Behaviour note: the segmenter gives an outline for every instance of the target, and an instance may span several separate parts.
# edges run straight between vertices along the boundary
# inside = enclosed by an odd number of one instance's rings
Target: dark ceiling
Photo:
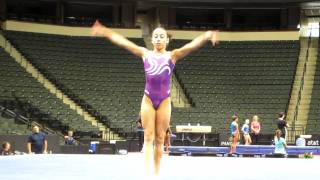
[[[129,1],[133,1],[150,2],[185,2],[183,3],[190,2],[202,2],[219,3],[293,3],[310,2],[314,2],[311,0],[126,0]],[[99,0],[102,1],[108,1],[106,0]]]
[[[39,1],[48,2],[60,1],[65,2],[74,2],[93,3],[109,3],[128,2],[134,2],[153,3],[165,2],[168,3],[223,3],[221,4],[230,3],[265,3],[281,3],[279,4],[288,3],[299,3],[312,2],[316,2],[320,3],[320,1],[310,0],[6,0],[9,1],[18,1],[41,2]]]
[[[229,7],[227,6],[238,7],[276,7],[293,6],[316,7],[320,7],[320,1],[310,0],[7,0],[8,3],[12,2],[26,2],[30,3],[45,2],[56,2],[58,1],[66,3],[85,4],[108,5],[117,3],[137,3],[138,9],[142,9],[146,7],[161,5],[184,6],[202,6],[204,7],[209,6]]]
[[[60,1],[67,2],[79,2],[92,3],[96,2],[101,3],[127,2],[154,3],[218,3],[222,4],[231,3],[238,3],[236,4],[243,3],[247,4],[254,3],[264,3],[262,4],[271,3],[281,4],[288,3],[297,3],[295,4],[310,2],[318,2],[319,5],[320,3],[319,1],[311,0],[62,0]],[[55,0],[43,0],[46,1],[57,1]]]

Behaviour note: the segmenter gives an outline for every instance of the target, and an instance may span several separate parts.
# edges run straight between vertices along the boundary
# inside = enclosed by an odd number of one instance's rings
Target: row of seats
[[[171,122],[173,126],[180,124],[195,124],[212,125],[215,133],[224,133],[230,122],[231,115],[235,113],[239,115],[242,124],[244,119],[251,118],[255,113],[260,116],[263,126],[263,132],[270,133],[270,130],[275,128],[276,113],[287,109],[289,99],[299,53],[299,41],[246,41],[236,42],[222,41],[218,46],[214,47],[207,45],[183,59],[177,62],[174,72],[181,86],[192,106],[191,108],[173,108]],[[113,130],[120,133],[129,133],[133,128],[132,122],[138,117],[144,85],[144,74],[142,60],[124,50],[113,45],[109,42],[102,38],[63,36],[22,32],[6,31],[5,35],[34,65],[62,90]],[[190,41],[174,39],[169,45],[169,50],[180,47]],[[143,39],[129,39],[139,45],[144,46]]]
[[[320,89],[320,47],[320,45],[318,49],[318,54],[316,66],[316,70],[314,78],[314,82],[313,89],[311,97],[310,107],[309,111],[307,124],[306,129],[306,133],[309,134],[320,134],[320,116],[319,118],[320,110],[320,97],[319,95]]]
[[[215,47],[210,44],[205,45],[204,47],[178,62],[175,68],[175,74],[183,88],[190,101],[200,113],[192,113],[194,119],[198,119],[197,123],[214,126],[216,131],[221,133],[225,132],[228,127],[232,115],[237,114],[240,118],[240,124],[243,124],[245,119],[250,119],[253,115],[257,114],[260,118],[263,133],[272,133],[276,127],[276,113],[282,111],[286,111],[290,96],[292,84],[295,74],[299,51],[299,41],[242,41],[238,42],[224,42]],[[187,41],[175,40],[170,45],[172,49],[179,47]],[[183,124],[192,123],[192,119],[184,117],[175,124]],[[173,112],[173,117],[179,117],[176,112]],[[223,54],[216,54],[223,51]]]
[[[70,128],[76,132],[90,132],[99,133],[99,129],[87,121],[68,106],[65,104],[48,90],[34,78],[22,68],[19,64],[15,62],[13,58],[2,49],[0,49],[0,101],[2,105],[11,110],[17,111],[31,120],[35,120],[63,133]],[[13,67],[9,69],[3,64]],[[14,77],[10,72],[14,69]],[[37,116],[40,112],[42,115]],[[7,129],[11,131],[15,129]]]
[[[133,129],[133,121],[135,121],[139,113],[144,84],[144,73],[141,59],[136,57],[124,50],[116,47],[101,38],[87,38],[83,42],[83,37],[58,36],[42,35],[31,33],[26,33],[23,35],[19,32],[6,31],[6,36],[28,59],[34,65],[62,90],[77,103],[88,110],[91,114],[99,119],[113,130],[119,133],[130,133]],[[143,39],[131,39],[136,43],[140,45],[144,44]],[[27,43],[32,37],[36,37],[32,44]],[[60,46],[63,41],[64,46]]]
[[[23,124],[16,123],[14,119],[13,118],[5,117],[3,117],[0,113],[0,135],[26,135],[31,133],[27,125]]]

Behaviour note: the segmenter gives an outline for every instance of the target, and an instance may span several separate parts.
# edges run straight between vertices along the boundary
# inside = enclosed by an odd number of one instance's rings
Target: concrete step
[[[301,98],[298,109],[298,115],[296,124],[301,124],[304,128],[308,117],[310,101],[313,87],[314,77],[315,68],[317,64],[318,42],[317,38],[312,39],[310,46],[308,47],[308,38],[300,38],[300,50],[298,63],[295,76],[294,83],[291,94],[289,106],[287,111],[288,113],[288,118],[291,122],[293,120],[296,109],[297,101],[299,92],[301,88],[300,85],[301,85],[302,75],[304,74],[303,81],[304,81],[303,88],[301,94]],[[307,63],[305,68],[307,53],[309,53]],[[306,72],[303,74],[304,69]]]

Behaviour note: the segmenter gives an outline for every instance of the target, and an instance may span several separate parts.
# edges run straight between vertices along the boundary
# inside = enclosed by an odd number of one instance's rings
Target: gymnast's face
[[[166,29],[161,28],[157,28],[153,31],[152,36],[152,43],[154,47],[157,51],[165,50],[166,46],[169,41],[167,34],[168,33],[164,30]]]

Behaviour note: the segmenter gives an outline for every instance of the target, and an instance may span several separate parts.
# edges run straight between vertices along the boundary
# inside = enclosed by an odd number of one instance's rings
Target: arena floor
[[[66,155],[58,154],[38,155],[0,156],[0,180],[29,180],[34,179],[57,180],[98,180],[102,179],[107,180],[137,180],[150,179],[143,176],[143,153],[130,153],[126,155]],[[308,180],[319,179],[320,175],[319,165],[320,157],[314,157],[313,159],[283,158],[250,158],[228,157],[203,157],[181,156],[172,156],[164,155],[162,163],[162,168],[158,179],[169,180],[263,180]]]

